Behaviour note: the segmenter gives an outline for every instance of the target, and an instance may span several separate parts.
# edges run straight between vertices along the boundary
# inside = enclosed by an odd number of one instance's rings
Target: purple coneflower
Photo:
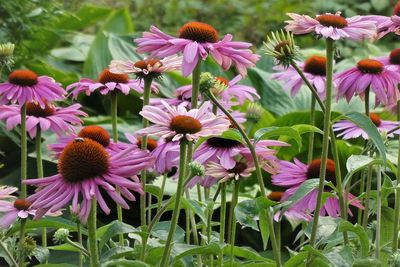
[[[338,122],[333,125],[333,130],[336,132],[341,132],[337,136],[345,140],[355,138],[361,137],[364,139],[369,139],[368,134],[361,128],[351,121],[343,120]],[[380,133],[385,133],[394,129],[399,126],[399,122],[382,120],[378,114],[374,113],[370,113],[369,116],[374,125],[375,125]],[[392,137],[396,134],[400,134],[400,130],[397,130],[387,136]]]
[[[400,48],[398,48],[393,50],[392,50],[389,55],[390,56],[386,56],[378,58],[376,59],[378,60],[384,64],[384,65],[397,72],[400,72]]]
[[[232,99],[233,98],[239,102],[239,104],[243,104],[246,100],[253,102],[260,99],[260,97],[258,94],[256,89],[252,87],[245,85],[241,85],[237,83],[243,79],[242,75],[238,75],[231,80],[230,81],[223,77],[216,77],[217,80],[226,86],[226,89],[221,92],[220,95],[223,101],[231,101]]]
[[[61,100],[65,94],[65,90],[51,78],[47,76],[39,76],[31,70],[15,70],[8,76],[8,81],[0,84],[0,105],[9,103],[23,105],[26,103],[31,102],[40,103],[38,104],[45,109],[46,101]]]
[[[99,90],[100,93],[104,95],[108,94],[110,92],[119,91],[126,95],[133,89],[139,93],[143,93],[144,89],[143,90],[144,83],[139,79],[133,80],[128,78],[128,74],[123,73],[123,74],[112,73],[109,69],[104,69],[100,74],[96,82],[87,78],[80,79],[81,80],[66,87],[67,91],[71,91],[74,98],[77,98],[80,93],[84,92],[87,96],[91,95],[94,91]],[[152,90],[157,93],[158,91],[157,87],[152,86]]]
[[[200,59],[205,60],[209,54],[226,70],[230,68],[232,64],[235,65],[239,73],[245,76],[247,72],[247,67],[253,67],[260,57],[250,50],[251,44],[244,42],[238,42],[232,41],[232,35],[228,34],[221,40],[219,40],[219,35],[216,29],[206,23],[196,22],[188,22],[179,29],[179,37],[175,37],[164,33],[155,26],[151,26],[150,32],[144,32],[142,38],[138,38],[134,41],[139,45],[137,51],[141,53],[149,53],[153,56],[160,57],[164,57],[176,54],[180,52],[183,52],[182,72],[184,76],[188,76],[194,69]]]
[[[77,138],[65,147],[59,158],[58,165],[58,174],[46,178],[26,180],[26,184],[37,186],[40,189],[26,200],[32,203],[32,208],[53,212],[65,206],[72,200],[72,212],[78,215],[82,222],[86,222],[90,212],[92,198],[95,198],[103,211],[109,215],[110,210],[100,191],[102,188],[117,204],[126,209],[130,208],[122,196],[129,200],[134,201],[135,197],[130,190],[143,194],[141,183],[136,175],[142,170],[148,167],[152,162],[152,158],[147,151],[136,150],[132,147],[110,155],[102,145],[88,138]],[[121,194],[115,190],[118,185]]]
[[[313,32],[325,38],[329,38],[333,40],[346,39],[356,40],[357,41],[374,37],[376,33],[376,23],[372,20],[368,20],[360,16],[356,16],[349,18],[342,17],[340,11],[335,14],[326,13],[321,15],[317,15],[315,19],[305,15],[300,15],[292,13],[287,14],[292,20],[285,21],[288,25],[284,28],[296,34],[304,34]]]
[[[313,217],[309,214],[297,208],[295,204],[282,214],[289,221],[295,223],[302,221],[311,221]],[[268,196],[269,199],[278,202],[283,202],[282,196],[283,198],[284,192],[282,191],[272,191]],[[282,212],[277,212],[274,216],[275,221],[280,221],[281,213]]]
[[[205,175],[215,179],[215,181],[221,182],[226,182],[233,179],[238,180],[241,178],[245,178],[250,176],[253,171],[255,170],[254,166],[251,162],[247,162],[243,160],[239,161],[236,161],[234,166],[231,168],[224,168],[221,164],[211,161],[206,165]]]
[[[348,102],[355,95],[359,95],[364,98],[365,91],[370,89],[376,94],[375,101],[376,105],[380,103],[387,105],[397,101],[400,97],[397,86],[400,81],[400,73],[397,72],[386,66],[380,61],[372,59],[363,59],[358,62],[356,67],[351,68],[335,76],[335,81],[337,85],[337,98],[341,97],[345,97]]]
[[[87,116],[87,114],[80,110],[81,106],[80,104],[75,104],[68,107],[57,107],[44,100],[45,105],[44,109],[37,103],[30,102],[26,103],[27,121],[26,120],[27,131],[32,139],[36,136],[37,128],[39,126],[41,131],[45,131],[50,130],[58,135],[66,133],[73,133],[75,130],[75,126],[81,125],[82,121],[78,116]],[[21,117],[20,113],[21,107],[17,105],[11,105],[7,106],[0,106],[0,120],[4,120],[6,123],[7,130],[11,130],[21,123]]]
[[[272,176],[272,184],[288,188],[283,195],[282,200],[287,200],[298,190],[302,183],[309,179],[318,178],[319,176],[321,161],[320,159],[313,160],[309,165],[304,164],[300,161],[294,158],[294,163],[283,161],[280,162],[280,169],[278,173]],[[307,212],[311,212],[315,210],[317,201],[318,189],[314,189],[300,200],[294,204],[295,208]],[[340,216],[340,207],[338,198],[331,196],[327,198],[327,199],[319,214],[323,216],[327,214],[332,217],[336,217]],[[336,179],[335,168],[335,164],[333,160],[329,159],[328,158],[326,170],[326,180],[335,184]],[[350,192],[347,197],[350,205],[362,209],[364,208],[358,200]],[[352,216],[351,210],[349,208],[348,213]]]
[[[297,64],[303,72],[305,76],[315,88],[322,101],[325,99],[326,91],[326,58],[322,56],[315,55],[310,57],[304,62],[297,62]],[[291,66],[287,68],[278,66],[273,69],[280,71],[277,73],[272,74],[272,78],[283,82],[283,88],[291,92],[291,96],[295,96],[299,91],[304,82],[303,80],[296,70]]]
[[[135,133],[139,136],[148,135],[152,135],[177,141],[185,137],[189,141],[197,140],[200,137],[204,137],[212,135],[219,135],[228,129],[230,124],[228,120],[222,117],[216,116],[209,112],[209,107],[208,103],[203,104],[199,109],[192,109],[188,111],[183,106],[172,107],[165,102],[162,102],[166,110],[151,106],[145,106],[140,113],[141,115],[153,123],[154,125],[140,130]]]

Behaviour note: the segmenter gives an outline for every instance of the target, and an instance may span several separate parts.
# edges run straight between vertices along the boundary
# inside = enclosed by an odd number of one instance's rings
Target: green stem
[[[320,175],[316,208],[315,209],[309,246],[314,247],[315,245],[316,237],[321,208],[322,206],[322,197],[324,190],[325,179],[326,173],[326,169],[328,157],[329,144],[330,126],[331,112],[332,92],[333,70],[334,41],[329,38],[326,41],[326,56],[327,60],[326,75],[326,99],[325,103],[324,124],[323,130],[324,132],[323,137],[321,158]],[[309,256],[306,266],[310,266],[311,261]]]
[[[97,203],[95,198],[94,197],[91,201],[91,209],[90,214],[88,220],[88,237],[89,241],[90,259],[90,267],[98,267],[100,266],[99,259],[99,255],[97,243],[96,224]]]
[[[399,221],[400,209],[400,166],[400,135],[398,135],[398,143],[399,141],[398,149],[397,170],[397,178],[396,185],[395,196],[394,219],[393,226],[392,251],[396,252],[398,248]],[[400,121],[400,99],[397,103],[397,121]]]
[[[82,245],[77,243],[73,241],[68,238],[66,239],[66,243],[67,243],[72,246],[78,249],[79,251],[80,256],[82,253],[89,257],[90,255],[89,251],[86,250]]]
[[[112,92],[111,95],[111,110],[112,128],[113,140],[116,144],[118,141],[118,117],[117,113],[118,111],[118,96],[116,92]],[[117,215],[118,221],[122,222],[123,221],[123,217],[122,208],[118,203],[117,205]],[[123,234],[119,234],[119,242],[122,247],[124,243],[124,239]],[[116,189],[119,194],[119,188],[117,187]]]
[[[380,233],[381,229],[381,225],[382,203],[381,195],[382,191],[382,176],[381,169],[380,165],[377,165],[377,218],[376,229],[375,248],[376,246],[375,255],[378,260],[380,257],[380,242],[381,238]]]
[[[366,231],[367,229],[368,220],[369,216],[370,198],[372,179],[373,168],[372,166],[368,166],[367,176],[366,187],[366,195],[364,209],[363,226]],[[368,87],[365,92],[365,114],[368,118],[370,114],[369,103],[370,88]],[[364,146],[367,147],[368,141],[367,139]],[[370,151],[370,155],[372,158],[372,154]]]
[[[313,159],[314,141],[314,132],[310,130],[309,137],[308,156],[307,158],[308,160],[309,165]],[[310,125],[314,126],[315,124],[315,113],[316,99],[312,94],[311,98],[310,117]]]
[[[364,192],[365,184],[365,170],[366,172],[365,168],[361,174],[361,180],[359,190],[360,193]],[[357,222],[360,225],[362,225],[362,217],[363,211],[362,209],[358,209]]]
[[[143,190],[145,193],[144,194],[140,196],[140,209],[141,221],[141,225],[144,226],[146,225],[146,192],[147,176],[147,172],[148,171],[144,170],[141,173],[141,179]],[[151,78],[145,78],[144,81],[143,105],[143,107],[149,104],[151,92],[151,88],[152,80]],[[141,146],[142,150],[147,150],[147,136],[143,136],[141,142]],[[148,127],[149,123],[147,119],[143,117],[142,122],[142,128],[144,128]],[[150,213],[151,215],[151,210]]]
[[[77,225],[77,231],[78,239],[78,243],[82,245],[83,244],[82,235],[82,231],[80,222],[78,220]],[[79,251],[79,260],[78,258],[79,263],[79,267],[83,267],[83,255],[82,251]]]
[[[10,267],[18,267],[18,264],[14,258],[12,254],[7,248],[5,244],[1,241],[0,242],[0,246],[11,261],[13,265],[13,266]]]
[[[190,212],[188,208],[186,208],[185,210],[186,220],[185,218],[186,230],[186,242],[189,246],[190,242],[191,229],[190,224],[190,215],[189,211]]]
[[[25,239],[26,223],[26,219],[21,219],[20,224],[19,241],[19,254],[18,258],[19,264],[18,266],[25,266],[25,256],[23,252],[25,250],[24,247]]]
[[[23,104],[21,108],[21,190],[20,197],[24,199],[25,198],[27,197],[27,187],[25,183],[24,182],[27,178],[27,141],[26,120],[26,104]]]
[[[190,209],[188,209],[187,212],[189,219],[190,224],[186,224],[188,225],[192,228],[186,230],[192,231],[193,238],[195,245],[199,245],[199,240],[197,231],[197,227],[194,215]],[[190,194],[189,189],[188,189],[185,184],[185,195],[187,200],[190,200]],[[187,181],[189,181],[188,179]],[[189,235],[190,237],[190,234]]]
[[[41,129],[39,125],[38,124],[36,131],[35,143],[36,157],[37,174],[37,178],[42,178],[44,177],[43,170],[42,151],[41,143],[42,145],[41,138]],[[48,229],[44,228],[42,230],[42,247],[46,248],[47,246],[47,230]]]
[[[220,217],[220,227],[219,240],[220,244],[223,244],[225,240],[225,233],[226,213],[226,183],[222,183],[221,186],[221,198]],[[223,252],[221,249],[221,251],[218,258],[218,266],[221,267],[222,267],[223,259]]]
[[[256,171],[256,174],[261,193],[262,196],[267,197],[262,174],[259,162],[259,160],[254,147],[251,141],[239,123],[237,123],[233,116],[221,105],[210,90],[207,93],[207,94],[211,102],[215,104],[230,120],[234,124],[235,128],[239,131],[251,153]],[[273,223],[270,219],[271,215],[268,211],[266,214],[268,223],[268,229],[269,229],[272,248],[277,267],[280,267],[281,265],[280,251],[278,249]]]
[[[180,200],[182,196],[184,189],[184,182],[186,173],[187,155],[187,142],[185,139],[181,139],[180,146],[180,155],[179,170],[179,174],[177,188],[175,196],[175,200],[173,212],[171,222],[171,224],[165,246],[160,266],[168,266],[169,264],[170,254],[172,246],[173,238],[174,237],[180,211]]]
[[[234,212],[234,210],[236,206],[238,201],[239,187],[239,181],[233,181],[234,189],[233,191],[231,204],[230,209],[230,214],[232,214],[232,217],[230,222],[231,226],[231,231],[232,232],[228,233],[230,237],[231,254],[230,257],[230,265],[231,267],[233,266],[234,256],[234,252],[233,254],[234,249],[236,232],[236,218]]]
[[[157,212],[159,211],[162,205],[163,198],[165,187],[167,176],[168,175],[163,175],[162,178],[162,182],[160,190],[160,196],[161,196],[158,200]]]

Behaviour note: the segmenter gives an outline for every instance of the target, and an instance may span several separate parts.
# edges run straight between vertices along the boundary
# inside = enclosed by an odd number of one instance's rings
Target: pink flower
[[[60,156],[58,162],[58,174],[48,177],[37,179],[31,179],[24,182],[29,185],[35,185],[39,189],[26,200],[32,203],[32,208],[40,210],[40,215],[47,211],[52,212],[66,206],[72,199],[72,212],[78,215],[81,221],[85,223],[89,215],[91,208],[91,200],[95,198],[100,207],[107,215],[111,212],[103,197],[102,192],[106,193],[117,203],[125,209],[130,209],[124,198],[134,201],[135,197],[129,190],[144,194],[139,179],[136,175],[149,166],[152,162],[152,158],[147,151],[142,151],[132,147],[113,154],[109,154],[102,145],[88,138],[77,138],[66,146]],[[118,185],[121,195],[115,190]]]
[[[345,140],[355,138],[361,137],[364,139],[369,139],[368,134],[361,128],[351,121],[343,120],[338,122],[333,125],[333,130],[336,132],[341,132],[337,136]],[[370,113],[370,118],[377,128],[380,133],[385,133],[394,129],[399,126],[399,122],[382,120],[378,115],[374,113]],[[398,130],[388,135],[388,137],[392,137],[396,134],[400,134],[400,130]]]
[[[222,117],[216,116],[208,111],[210,107],[208,103],[203,104],[199,109],[192,109],[188,111],[182,106],[175,107],[171,106],[164,102],[162,102],[165,108],[165,110],[155,107],[149,105],[144,107],[140,114],[154,124],[154,125],[140,130],[135,133],[139,136],[148,135],[152,135],[177,141],[185,137],[189,141],[197,140],[200,137],[204,137],[212,135],[219,135],[229,128],[230,122],[226,119]]]
[[[287,220],[295,224],[302,221],[310,221],[312,220],[312,216],[308,213],[297,208],[295,204],[282,214],[284,215]],[[268,197],[270,199],[277,202],[281,202],[284,192],[280,191],[274,191],[269,194]],[[276,221],[280,221],[280,218],[282,213],[279,210],[274,216],[274,220]]]
[[[39,126],[42,132],[49,130],[59,135],[66,133],[72,133],[76,130],[74,127],[82,124],[82,120],[78,116],[87,116],[87,114],[80,110],[81,106],[80,104],[75,104],[68,107],[57,107],[44,100],[45,105],[44,109],[37,103],[30,102],[26,104],[27,116],[26,126],[31,139],[36,136],[37,129]],[[0,120],[4,120],[6,123],[7,130],[11,130],[21,123],[20,106],[16,105],[12,105],[8,106],[0,106]]]
[[[335,76],[335,81],[337,85],[337,98],[341,97],[345,97],[348,102],[355,95],[359,95],[364,98],[365,91],[369,88],[376,94],[375,103],[377,104],[381,103],[387,105],[397,101],[400,97],[397,86],[400,81],[400,74],[389,67],[383,65],[380,61],[371,59],[363,59],[358,62],[357,66],[343,72]]]
[[[232,41],[232,35],[228,34],[220,41],[218,33],[212,26],[205,23],[197,22],[189,22],[182,26],[179,31],[179,37],[175,37],[164,33],[155,26],[151,26],[150,32],[144,32],[142,38],[138,38],[134,41],[138,44],[138,53],[149,53],[153,56],[160,57],[164,57],[176,54],[182,51],[183,55],[182,72],[184,76],[188,76],[193,70],[200,59],[205,60],[210,54],[220,66],[225,70],[229,69],[232,64],[235,65],[239,73],[245,76],[247,72],[247,67],[253,67],[260,57],[250,51],[251,44],[249,43]]]
[[[181,69],[182,57],[174,55],[164,58],[160,60],[152,58],[141,60],[134,62],[130,61],[112,60],[109,68],[112,73],[123,74],[135,74],[139,79],[143,79],[147,77],[154,78],[160,77],[163,73]]]
[[[8,81],[0,84],[0,105],[9,103],[23,105],[29,102],[36,102],[44,109],[46,101],[60,100],[64,98],[65,90],[51,78],[47,76],[37,76],[37,74],[29,70],[16,70],[11,73],[8,78]]]
[[[9,186],[0,186],[0,202],[3,199],[7,199],[11,198],[12,199],[16,197],[10,194],[12,194],[18,190],[18,188]]]
[[[375,60],[377,60],[379,61],[391,70],[395,71],[396,72],[400,72],[400,48],[398,48],[393,50],[392,50],[389,55],[389,56],[380,57]]]
[[[292,20],[285,21],[288,25],[284,28],[296,34],[304,34],[313,32],[325,38],[330,38],[334,40],[345,39],[349,39],[358,41],[365,39],[373,38],[376,33],[376,26],[374,21],[365,19],[361,16],[356,16],[349,18],[342,17],[340,11],[335,14],[326,13],[321,15],[317,15],[315,19],[305,15],[300,15],[292,13],[287,14]]]
[[[278,173],[272,176],[272,184],[288,188],[282,196],[282,201],[288,200],[299,188],[307,179],[319,178],[319,173],[321,161],[320,159],[313,160],[309,165],[304,164],[295,158],[293,163],[285,161],[280,161],[280,169]],[[307,213],[314,211],[316,206],[318,191],[318,189],[314,189],[293,205],[292,208],[303,211]],[[329,196],[320,211],[320,215],[324,216],[326,214],[332,217],[340,217],[340,209],[338,197]],[[336,177],[335,170],[335,164],[333,160],[328,159],[326,171],[326,181],[329,181],[335,184]],[[350,192],[347,197],[349,201],[349,204],[358,208],[362,209],[364,208],[358,200]],[[348,212],[351,216],[352,214],[349,208]]]
[[[143,93],[143,88],[144,84],[140,79],[133,80],[129,79],[128,74],[118,74],[110,72],[108,69],[104,69],[100,74],[97,82],[90,79],[86,78],[81,79],[81,80],[66,87],[67,91],[71,91],[73,98],[77,98],[80,93],[84,92],[87,96],[91,95],[94,91],[99,90],[102,95],[105,95],[109,93],[117,90],[121,92],[127,96],[132,89],[139,93]],[[156,93],[158,92],[157,86],[153,85],[151,90]]]
[[[227,86],[225,90],[222,91],[220,95],[222,99],[223,100],[228,102],[232,100],[232,99],[236,100],[242,105],[247,100],[254,102],[260,99],[260,97],[255,88],[249,86],[237,84],[243,79],[243,76],[239,75],[238,75],[229,81],[226,78],[220,77],[215,78]]]
[[[310,82],[313,85],[321,99],[324,100],[326,93],[326,58],[321,56],[311,56],[304,62],[297,62],[298,66],[303,72],[305,76]],[[278,66],[273,69],[281,71],[280,72],[273,74],[272,78],[283,82],[283,88],[288,91],[290,91],[292,96],[295,96],[299,91],[304,82],[303,80],[296,70],[290,65],[287,69]]]
[[[205,175],[215,179],[217,181],[223,183],[221,182],[226,182],[232,179],[237,180],[241,178],[245,178],[250,176],[253,171],[255,170],[254,165],[250,162],[240,161],[235,163],[234,167],[229,169],[224,167],[221,164],[211,161],[206,165],[206,168]]]

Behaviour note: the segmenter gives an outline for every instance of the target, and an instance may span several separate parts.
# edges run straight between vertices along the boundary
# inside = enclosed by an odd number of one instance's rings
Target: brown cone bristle
[[[184,24],[179,30],[179,38],[187,39],[195,41],[200,43],[204,43],[208,42],[210,43],[214,43],[218,42],[219,38],[219,36],[217,30],[210,25],[205,23],[199,22],[191,22]]]
[[[268,199],[278,202],[280,201],[282,197],[284,192],[280,191],[273,191],[275,192],[271,192],[268,196]]]
[[[34,102],[30,102],[26,104],[26,111],[27,115],[37,117],[46,117],[50,116],[54,114],[55,110],[54,106],[50,105],[47,101],[43,101],[45,102],[45,108],[43,109],[40,105],[40,104]]]
[[[323,14],[325,15],[321,15],[316,18],[317,21],[324,26],[330,27],[329,26],[337,28],[345,28],[348,24],[347,20],[339,15],[327,14]]]
[[[307,178],[309,179],[318,178],[320,177],[320,173],[321,159],[314,159],[309,165],[307,171]],[[326,178],[324,178],[328,181],[335,182],[336,178],[335,173],[335,164],[333,160],[329,159],[327,160],[326,173]]]
[[[366,73],[373,74],[377,74],[382,73],[383,69],[384,69],[384,65],[379,61],[371,59],[362,59],[364,60],[360,60],[357,64],[357,67],[361,72]]]
[[[230,85],[229,84],[229,80],[223,77],[216,77],[214,78],[222,84],[226,86]]]
[[[311,56],[305,61],[304,66],[304,71],[312,74],[322,76],[326,76],[326,58],[322,56]]]
[[[157,148],[158,144],[156,140],[152,138],[148,137],[147,140],[147,150],[151,151],[150,152]],[[142,141],[140,138],[137,142],[137,145],[140,149],[141,147]]]
[[[78,133],[78,137],[84,138],[88,138],[102,145],[103,147],[107,147],[110,143],[110,136],[108,132],[102,127],[95,125],[90,125],[92,126],[87,126],[82,128],[80,132]]]
[[[102,175],[107,172],[109,165],[108,159],[109,159],[108,154],[102,145],[88,138],[77,138],[66,146],[60,156],[58,163],[58,170],[66,182],[73,183],[81,182],[85,180],[94,178]]]
[[[129,78],[128,74],[119,74],[110,72],[109,69],[104,69],[100,74],[98,78],[98,82],[105,84],[110,82],[121,83],[127,83],[129,82]]]
[[[237,141],[230,139],[223,138],[219,137],[212,137],[208,139],[206,141],[208,145],[214,148],[232,148],[240,146],[241,143]]]
[[[396,65],[400,65],[400,48],[399,48],[392,50],[390,54],[389,59],[390,64]]]
[[[29,203],[31,202],[24,200],[26,199],[16,199],[14,202],[14,207],[18,210],[28,210],[32,203]]]
[[[375,113],[370,113],[369,115],[370,119],[374,124],[375,126],[379,127],[381,124],[381,119],[379,115]]]
[[[247,166],[248,165],[242,162],[236,162],[236,164],[233,168],[228,170],[229,173],[233,173],[238,175],[242,174],[245,169],[246,171]]]
[[[38,81],[38,77],[36,73],[30,70],[16,70],[9,74],[8,79],[8,80],[10,83],[22,86],[31,86],[36,85]]]
[[[151,59],[142,60],[138,61],[133,65],[137,68],[139,68],[143,70],[143,69],[147,69],[148,65],[153,66],[158,63],[161,67],[162,65],[161,61],[158,61],[160,60],[149,58]]]
[[[190,116],[183,115],[179,115],[172,118],[170,125],[170,129],[174,131],[179,134],[193,134],[198,132],[201,131],[202,127],[200,121]]]
[[[393,15],[400,16],[400,1],[398,1],[395,6],[393,10]]]
[[[279,42],[274,48],[274,52],[275,51],[279,53],[283,53],[282,52],[286,54],[290,53],[290,47],[289,49],[290,43],[287,41],[281,41],[283,42]]]

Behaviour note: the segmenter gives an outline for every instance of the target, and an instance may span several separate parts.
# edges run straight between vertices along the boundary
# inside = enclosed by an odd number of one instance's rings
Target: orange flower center
[[[222,84],[226,86],[230,85],[229,84],[229,83],[228,79],[227,79],[223,77],[216,77],[214,78]]]
[[[324,26],[330,27],[341,28],[345,28],[348,24],[347,20],[339,15],[328,14],[324,14],[317,17],[316,18],[317,21]]]
[[[305,62],[304,66],[304,70],[305,72],[313,74],[313,75],[326,76],[326,58],[322,56],[310,56]]]
[[[36,85],[38,81],[37,79],[38,77],[36,73],[30,70],[16,70],[9,74],[8,80],[10,83],[22,86],[31,86]]]
[[[400,1],[398,1],[395,6],[393,10],[393,15],[395,15],[399,16],[400,14]]]
[[[151,59],[142,60],[138,61],[133,65],[137,68],[143,69],[147,69],[148,66],[153,66],[157,64],[157,63],[161,66],[162,64],[160,60],[149,58]]]
[[[30,102],[26,104],[26,109],[27,115],[37,117],[46,117],[50,116],[54,114],[55,110],[54,106],[47,103],[49,102],[45,101],[45,108],[43,109],[39,104],[34,102]]]
[[[183,115],[179,115],[172,118],[170,125],[170,129],[174,131],[179,134],[193,134],[199,132],[202,128],[200,121],[190,116]]]
[[[121,83],[128,83],[129,81],[129,79],[128,74],[118,74],[110,72],[109,69],[104,69],[100,74],[98,78],[98,82],[105,84],[110,82]]]
[[[195,41],[200,43],[204,43],[208,42],[210,43],[214,43],[218,42],[219,38],[219,36],[217,30],[208,24],[200,22],[191,22],[184,24],[179,30],[179,38],[187,39]]]
[[[307,171],[307,178],[309,179],[318,178],[320,177],[320,173],[321,159],[314,159],[309,165]],[[326,169],[326,180],[328,181],[335,182],[336,178],[335,173],[335,164],[333,160],[329,159],[328,158]]]
[[[206,141],[209,146],[216,148],[232,148],[236,147],[240,145],[240,142],[234,140],[222,138],[220,137],[212,137],[208,139]]]
[[[400,65],[400,48],[398,48],[393,50],[392,50],[389,57],[390,64],[399,65]]]
[[[109,166],[108,155],[102,145],[88,138],[77,138],[66,146],[60,156],[58,164],[58,171],[63,176],[64,180],[70,183],[76,183],[102,175],[107,172]]]
[[[364,73],[377,74],[381,73],[383,70],[384,65],[379,61],[371,59],[362,59],[364,60],[360,60],[357,64],[357,67],[360,71]]]
[[[24,199],[16,199],[14,202],[14,207],[18,210],[28,210],[32,203],[29,202]]]
[[[233,173],[238,175],[242,174],[247,167],[247,164],[246,164],[242,162],[236,162],[236,164],[233,168],[228,170],[229,173]]]
[[[381,124],[381,120],[380,116],[375,113],[370,113],[369,115],[370,119],[373,123],[375,126],[379,127]]]
[[[156,140],[152,138],[148,137],[147,140],[147,150],[152,151],[157,148],[158,144]],[[137,146],[140,147],[141,147],[142,141],[140,138],[137,142]]]
[[[94,125],[90,125],[92,126],[87,126],[82,128],[80,132],[78,133],[78,137],[84,138],[88,138],[100,144],[104,147],[108,146],[110,142],[110,136],[108,132],[102,127]]]
[[[278,202],[280,201],[282,197],[284,192],[280,191],[273,191],[275,192],[271,192],[268,196],[268,199]]]

